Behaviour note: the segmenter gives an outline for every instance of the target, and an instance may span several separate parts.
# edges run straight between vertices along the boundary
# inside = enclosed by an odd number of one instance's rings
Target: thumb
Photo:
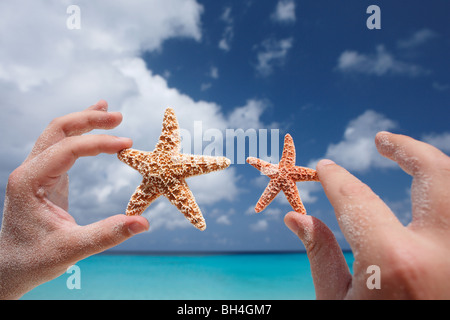
[[[121,243],[131,237],[137,234],[148,230],[149,224],[145,218],[141,216],[128,216],[121,214],[119,214],[91,224],[86,226],[81,226],[78,231],[74,236],[76,237],[77,249],[75,249],[76,260],[82,259],[94,254],[104,251]]]
[[[298,236],[305,246],[310,264],[317,299],[340,299],[344,298],[351,282],[352,277],[342,252],[331,230],[321,221],[314,217],[300,214],[296,212],[290,212],[285,216],[284,221],[288,228]]]

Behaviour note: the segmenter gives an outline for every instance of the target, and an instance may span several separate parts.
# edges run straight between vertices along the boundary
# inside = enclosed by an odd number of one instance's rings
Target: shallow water
[[[79,272],[67,273],[34,289],[21,299],[165,299],[169,300],[182,299],[225,299],[261,300],[296,299],[315,299],[314,288],[306,253],[281,253],[261,254],[224,254],[202,255],[115,255],[103,254],[90,257],[77,263]],[[344,253],[350,268],[353,262],[353,254]],[[80,288],[69,289],[71,284],[79,284]]]

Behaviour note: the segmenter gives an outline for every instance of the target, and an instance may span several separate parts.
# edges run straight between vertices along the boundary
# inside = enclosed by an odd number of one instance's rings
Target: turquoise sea
[[[90,257],[77,263],[78,268],[36,288],[25,295],[22,299],[148,299],[173,300],[207,300],[211,299],[226,300],[248,300],[315,299],[314,288],[307,256],[303,253],[258,253],[252,254],[164,255],[135,255],[101,254]],[[349,251],[345,256],[350,268],[353,262],[353,256]],[[79,284],[81,288],[67,288],[72,284]]]

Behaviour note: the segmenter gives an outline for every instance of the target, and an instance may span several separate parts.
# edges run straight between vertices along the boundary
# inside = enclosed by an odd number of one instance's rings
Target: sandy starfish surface
[[[193,225],[200,230],[204,230],[206,226],[205,220],[199,207],[196,202],[193,194],[186,183],[186,178],[225,169],[230,165],[230,160],[224,157],[183,154],[180,153],[180,139],[178,122],[173,109],[167,108],[164,115],[162,133],[156,146],[152,153],[129,148],[118,152],[118,158],[142,174],[143,180],[129,201],[126,211],[127,215],[141,215],[149,205],[161,195],[165,196],[172,204],[176,206]]]
[[[295,148],[293,140],[291,136],[288,133],[285,137],[282,156],[278,165],[274,164],[252,157],[247,158],[247,162],[270,178],[270,182],[269,183],[255,207],[255,211],[258,213],[262,211],[268,206],[281,190],[283,191],[288,201],[294,210],[302,214],[306,214],[306,211],[299,194],[296,184],[296,182],[305,181],[320,181],[316,171],[312,169],[303,167],[295,166]]]

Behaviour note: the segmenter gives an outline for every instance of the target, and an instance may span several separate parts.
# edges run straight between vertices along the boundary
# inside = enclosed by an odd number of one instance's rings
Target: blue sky
[[[8,174],[24,160],[38,135],[50,120],[58,116],[83,109],[99,99],[107,99],[111,110],[121,111],[125,117],[122,125],[110,133],[131,137],[137,149],[152,151],[159,135],[164,108],[170,106],[175,109],[181,127],[192,131],[194,122],[201,121],[204,129],[280,129],[280,151],[285,133],[293,135],[297,151],[297,165],[312,166],[321,158],[332,158],[365,182],[388,203],[404,224],[410,220],[410,178],[394,164],[378,155],[373,143],[375,132],[382,130],[390,130],[432,143],[448,154],[450,150],[450,60],[450,29],[448,25],[449,1],[345,1],[251,1],[137,0],[132,1],[77,1],[81,14],[81,30],[68,30],[66,26],[68,1],[3,1],[0,5],[0,99],[4,114],[1,120],[1,189],[3,197]],[[144,214],[150,221],[151,229],[119,246],[116,250],[181,251],[302,250],[301,242],[284,226],[283,217],[291,209],[281,193],[263,213],[255,214],[252,210],[269,180],[249,165],[235,164],[225,171],[188,180],[206,219],[207,229],[203,233],[189,225],[182,215],[163,198],[156,201]],[[129,198],[140,181],[140,176],[111,156],[80,159],[70,172],[70,211],[80,224],[87,224],[124,211]],[[298,183],[308,213],[328,223],[345,250],[348,246],[338,226],[333,211],[318,183]],[[381,29],[368,30],[366,8],[374,3],[381,9]]]

